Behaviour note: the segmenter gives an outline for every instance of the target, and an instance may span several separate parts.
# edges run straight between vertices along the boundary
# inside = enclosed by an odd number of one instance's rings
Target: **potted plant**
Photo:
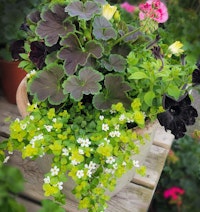
[[[110,194],[118,186],[118,180],[124,176],[126,180],[130,180],[135,170],[140,174],[144,174],[145,170],[136,156],[141,152],[151,136],[151,132],[157,118],[161,124],[174,135],[176,139],[183,137],[186,131],[186,126],[194,124],[197,113],[196,109],[192,106],[188,92],[191,88],[192,80],[192,75],[195,65],[185,61],[182,44],[178,41],[166,45],[160,35],[168,36],[159,25],[168,20],[167,6],[163,3],[157,0],[144,3],[139,5],[133,14],[128,14],[118,5],[111,5],[107,2],[100,0],[91,1],[69,0],[58,3],[52,1],[42,6],[39,10],[29,14],[26,20],[25,28],[27,35],[24,45],[24,53],[20,54],[23,60],[20,64],[28,73],[26,78],[20,86],[18,95],[25,83],[25,100],[26,116],[21,120],[17,119],[10,124],[10,138],[1,145],[1,158],[5,157],[5,150],[12,152],[16,150],[21,151],[23,159],[27,157],[48,162],[45,166],[44,187],[45,196],[53,196],[56,201],[65,204],[64,182],[71,179],[75,182],[72,192],[79,201],[79,209],[85,208],[89,211],[104,211]],[[20,101],[18,96],[19,105],[23,105]]]
[[[15,40],[21,39],[22,41],[26,34],[23,30],[20,30],[21,23],[24,21],[24,17],[34,8],[36,7],[41,0],[28,1],[16,0],[2,0],[0,7],[0,25],[1,29],[0,34],[1,39],[0,42],[0,80],[3,93],[8,101],[15,104],[16,102],[16,91],[18,86],[20,82],[24,77],[26,73],[22,68],[18,68],[20,58],[18,56],[14,55],[13,50],[12,45]]]

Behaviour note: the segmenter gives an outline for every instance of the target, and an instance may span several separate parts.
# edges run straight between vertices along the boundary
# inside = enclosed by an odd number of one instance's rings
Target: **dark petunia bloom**
[[[24,40],[16,40],[18,41],[13,41],[15,42],[11,43],[10,48],[11,55],[14,60],[20,60],[21,58],[19,54],[21,53],[25,53],[24,44]]]
[[[165,130],[171,130],[171,133],[175,136],[175,140],[184,136],[186,131],[186,125],[192,125],[195,123],[195,119],[198,115],[197,111],[191,104],[191,100],[187,92],[185,95],[184,95],[176,101],[176,100],[166,95],[164,95],[163,100],[163,106],[166,111],[158,114],[157,117],[159,121],[160,125],[165,127]]]
[[[43,68],[45,64],[45,60],[47,53],[47,48],[43,42],[41,42],[35,41],[31,43],[31,51],[29,57],[31,61],[35,64],[38,69],[42,69]]]
[[[199,85],[200,83],[200,61],[198,61],[196,65],[198,67],[193,71],[192,76],[192,82],[194,86]]]

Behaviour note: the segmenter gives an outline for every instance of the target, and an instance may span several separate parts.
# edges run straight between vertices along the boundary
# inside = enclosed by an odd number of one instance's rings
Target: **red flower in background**
[[[181,194],[182,196],[185,192],[184,190],[179,187],[173,186],[175,187],[172,187],[168,189],[165,190],[163,195],[165,196],[163,197],[167,199],[170,198],[170,203],[173,204],[181,205],[182,203]]]

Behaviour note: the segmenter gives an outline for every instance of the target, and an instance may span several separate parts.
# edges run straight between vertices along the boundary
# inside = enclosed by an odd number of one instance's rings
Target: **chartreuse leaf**
[[[61,41],[61,45],[64,45],[65,47],[61,49],[61,50],[58,55],[59,58],[65,60],[64,65],[66,72],[69,75],[71,75],[75,73],[78,65],[84,66],[87,62],[88,59],[90,55],[92,55],[96,58],[100,58],[102,56],[103,48],[100,43],[99,43],[95,41],[88,41],[85,45],[85,47],[80,46],[80,43],[78,38],[75,34],[71,33],[69,33],[67,37]]]
[[[55,202],[51,200],[45,199],[46,200],[42,200],[42,205],[43,207],[37,212],[51,212],[49,211],[56,212],[65,212],[65,211],[60,205]]]
[[[152,106],[153,99],[155,98],[155,93],[153,91],[149,91],[144,95],[144,99],[145,103],[149,106]]]
[[[146,73],[139,71],[138,71],[134,72],[134,73],[130,75],[129,79],[144,79],[149,77],[145,74]]]
[[[107,75],[106,76],[104,81],[105,87],[106,89],[102,92],[101,93],[94,96],[93,98],[93,102],[94,106],[98,109],[110,109],[111,105],[119,102],[123,103],[124,106],[127,107],[131,104],[131,100],[127,95],[127,90],[128,92],[131,88],[128,83],[124,82],[124,81],[123,77],[119,75],[109,74]]]
[[[181,91],[176,85],[170,84],[168,88],[167,89],[167,93],[171,96],[177,99],[178,99],[179,95],[180,97]]]
[[[64,75],[63,68],[62,66],[55,64],[47,66],[43,71],[38,72],[38,74],[36,78],[31,81],[28,88],[29,88],[31,94],[35,96],[39,101],[43,101],[47,99],[48,99],[50,103],[54,105],[58,105],[66,100],[67,96],[68,95],[64,95],[63,92],[62,88],[60,86],[60,82]]]
[[[106,41],[112,38],[113,39],[115,39],[117,35],[117,33],[114,28],[113,28],[111,24],[105,17],[101,16],[102,17],[95,17],[93,24],[93,33],[96,39],[99,40],[101,39]]]
[[[98,93],[101,88],[100,81],[103,80],[103,75],[99,72],[89,67],[85,67],[79,71],[79,76],[74,76],[76,75],[71,76],[65,81],[63,85],[64,89],[64,93],[66,94],[70,93],[71,99],[72,97],[75,101],[79,101],[82,99],[83,95],[84,94],[88,95],[90,94],[94,94]]]
[[[90,20],[93,16],[99,13],[100,13],[100,9],[96,3],[92,1],[88,1],[84,3],[81,1],[73,1],[75,2],[71,2],[65,9],[65,11],[69,13],[70,16],[75,17],[73,16],[78,16],[78,18],[86,20]]]
[[[123,72],[126,68],[126,59],[124,58],[120,55],[115,54],[111,54],[109,57],[108,63],[107,61],[103,61],[103,64],[105,68],[109,71],[112,71],[113,70],[117,72]]]
[[[45,40],[45,44],[48,46],[51,46],[57,43],[59,39],[60,36],[63,36],[70,32],[72,32],[75,30],[75,26],[69,22],[67,21],[63,22],[64,19],[65,21],[67,17],[67,13],[65,13],[64,8],[64,7],[57,5],[53,5],[55,6],[51,9],[46,10],[41,13],[41,17],[42,19],[38,24],[36,31],[39,36]]]

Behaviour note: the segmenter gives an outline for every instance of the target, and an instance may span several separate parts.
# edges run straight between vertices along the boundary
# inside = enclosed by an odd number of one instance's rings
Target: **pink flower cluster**
[[[168,189],[167,188],[164,192],[164,198],[172,198],[170,199],[174,201],[173,202],[177,204],[181,204],[181,200],[180,196],[184,194],[185,192],[184,190],[179,187],[173,186],[175,187],[172,187]]]
[[[168,19],[168,12],[167,8],[165,4],[159,0],[148,0],[146,3],[142,4],[139,5],[139,9],[140,11],[139,16],[140,20],[143,20],[147,18],[150,18],[154,20],[159,23],[163,23],[167,21]]]
[[[136,8],[136,6],[132,5],[127,2],[122,3],[120,6],[122,6],[120,7],[126,10],[127,12],[132,13],[133,13]]]

